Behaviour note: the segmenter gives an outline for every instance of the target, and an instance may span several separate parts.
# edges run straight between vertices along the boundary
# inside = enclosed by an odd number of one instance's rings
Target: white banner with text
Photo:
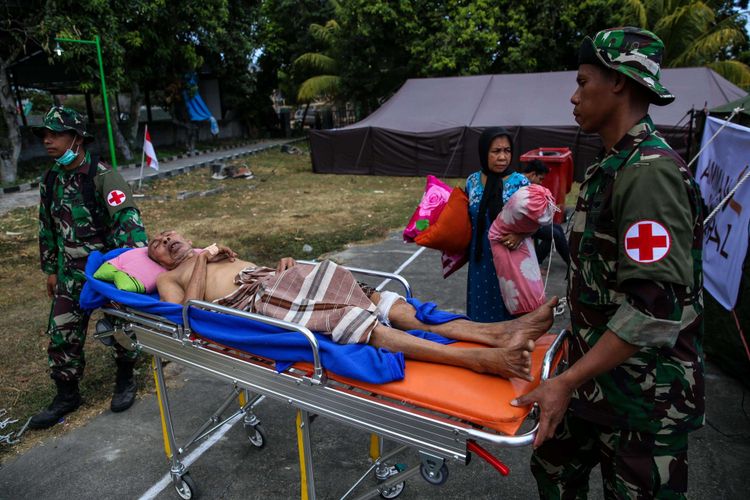
[[[734,309],[742,276],[742,268],[748,245],[748,229],[750,222],[750,180],[744,182],[728,201],[704,227],[704,249],[703,256],[704,286],[721,305],[729,310]],[[706,217],[720,203],[739,182],[750,168],[750,128],[727,122],[725,127],[708,146],[699,157],[696,173],[696,179],[700,186],[702,196],[707,208]],[[726,122],[709,116],[706,122],[702,141],[704,145]]]

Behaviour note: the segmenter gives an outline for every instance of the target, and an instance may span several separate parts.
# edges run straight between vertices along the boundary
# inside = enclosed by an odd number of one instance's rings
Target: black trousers
[[[558,224],[550,224],[552,225],[541,226],[533,235],[537,257],[540,264],[549,256],[553,239],[558,253],[569,267],[570,261],[570,257],[567,239],[562,226]]]

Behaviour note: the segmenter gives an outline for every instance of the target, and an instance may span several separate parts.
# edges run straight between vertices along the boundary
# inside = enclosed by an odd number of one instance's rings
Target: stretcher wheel
[[[253,426],[246,426],[246,431],[248,439],[251,444],[257,448],[262,449],[266,443],[266,439],[265,434],[263,428],[260,424]]]
[[[380,496],[385,499],[392,499],[398,497],[403,491],[405,487],[405,482],[400,482],[385,490],[380,493]]]
[[[97,334],[102,334],[114,331],[114,327],[111,321],[106,317],[103,318],[98,320],[95,326],[95,330]],[[107,335],[109,336],[99,337],[99,340],[106,346],[110,347],[114,346],[115,342],[112,335]]]
[[[197,489],[193,480],[189,473],[186,473],[179,478],[179,480],[174,483],[174,487],[178,495],[184,500],[190,500],[197,497]]]
[[[437,470],[431,472],[428,466],[423,463],[420,467],[420,472],[424,480],[431,484],[436,486],[444,484],[448,478],[448,467],[444,464]]]

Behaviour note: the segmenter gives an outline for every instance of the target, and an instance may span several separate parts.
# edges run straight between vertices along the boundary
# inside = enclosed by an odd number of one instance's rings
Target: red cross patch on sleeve
[[[671,248],[672,240],[671,235],[664,225],[658,222],[651,220],[641,220],[632,224],[626,231],[624,241],[624,247],[626,255],[632,260],[639,263],[651,263],[659,261],[668,255]]]
[[[124,192],[116,189],[111,191],[110,191],[106,198],[107,202],[110,206],[115,207],[120,205],[125,202],[127,198]]]

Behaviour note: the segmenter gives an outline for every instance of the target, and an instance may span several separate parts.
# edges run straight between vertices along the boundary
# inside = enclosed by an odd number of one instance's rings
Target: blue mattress
[[[223,345],[275,360],[277,370],[283,371],[297,361],[313,362],[309,342],[300,334],[255,321],[194,308],[190,308],[188,314],[191,327],[195,332],[208,339]],[[364,344],[348,345],[335,344],[327,335],[315,333],[319,343],[321,362],[324,368],[339,375],[371,383],[385,383],[404,379],[404,358],[402,353],[395,353]],[[85,271],[87,280],[80,297],[81,308],[92,310],[114,301],[142,312],[158,315],[178,324],[183,322],[181,305],[159,301],[158,294],[139,294],[118,290],[113,284],[94,279],[93,275],[103,263],[129,249],[117,249],[107,253],[93,252],[89,257]],[[439,324],[466,316],[440,311],[434,303],[423,303],[413,298],[408,300],[416,309],[418,319],[427,324]],[[446,344],[452,341],[436,334],[419,330],[411,330],[410,334],[433,341]]]

